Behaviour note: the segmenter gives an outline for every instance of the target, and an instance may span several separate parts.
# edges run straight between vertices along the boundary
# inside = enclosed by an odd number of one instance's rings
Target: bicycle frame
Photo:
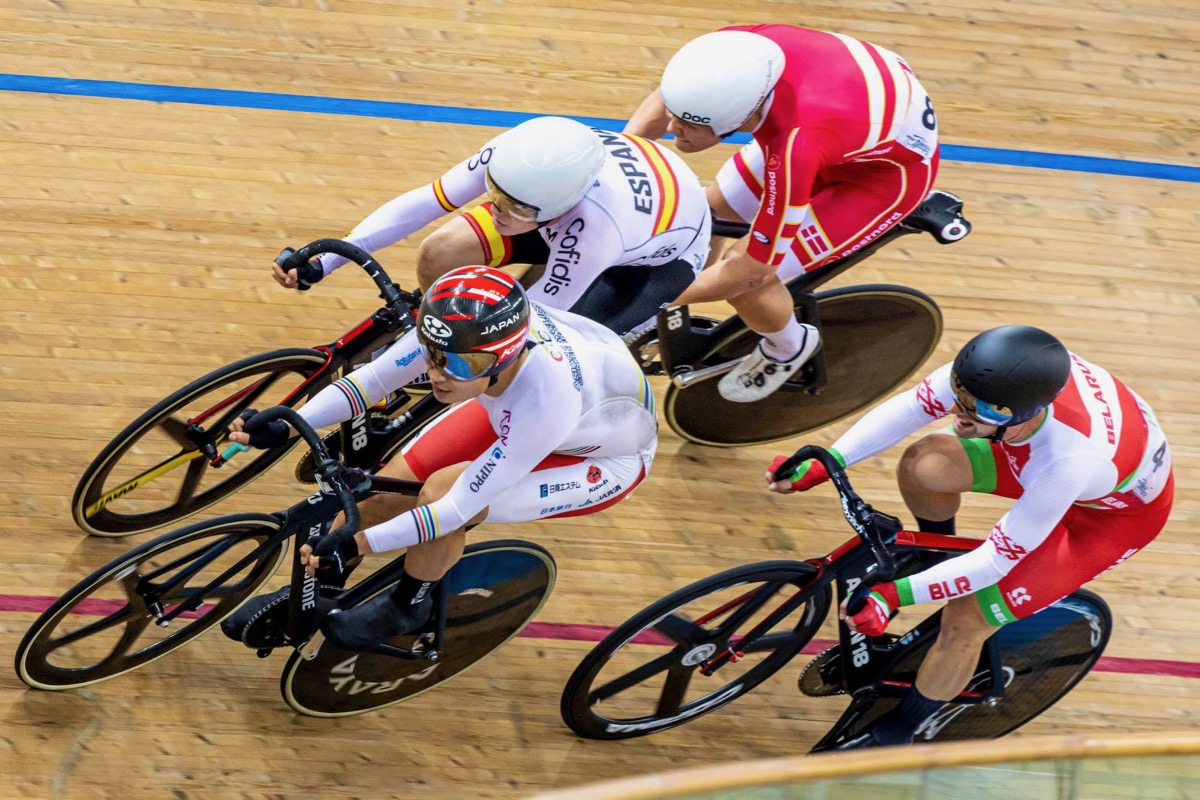
[[[936,637],[941,623],[932,616],[900,636],[889,634],[873,637],[856,632],[842,619],[838,623],[843,690],[852,697],[850,706],[813,749],[815,753],[841,738],[866,710],[881,698],[903,696],[912,683],[886,678],[911,645]],[[746,652],[771,648],[771,640],[785,634],[761,635],[785,619],[814,595],[832,585],[836,587],[837,609],[851,598],[866,576],[874,572],[878,561],[871,545],[859,537],[848,541],[824,557],[806,560],[818,573],[742,637],[701,665],[700,673],[710,677],[725,664],[739,661]],[[946,557],[976,549],[983,541],[944,535],[900,530],[883,535],[891,554],[904,564],[909,557],[933,554]],[[956,704],[994,703],[1004,695],[1004,682],[994,678],[1001,672],[999,653],[989,640],[984,646],[980,659],[983,670],[976,675],[987,680],[986,690],[967,688],[952,701]],[[714,617],[747,599],[745,595],[710,613]],[[896,575],[925,569],[926,563],[917,563],[911,571],[901,567]],[[872,576],[871,583],[885,578]]]

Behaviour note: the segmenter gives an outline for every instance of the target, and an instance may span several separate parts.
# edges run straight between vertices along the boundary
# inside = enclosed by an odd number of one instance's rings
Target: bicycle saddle
[[[904,219],[902,224],[930,233],[939,243],[948,244],[965,238],[971,232],[971,225],[962,215],[963,202],[959,197],[943,190],[932,190],[919,207]]]

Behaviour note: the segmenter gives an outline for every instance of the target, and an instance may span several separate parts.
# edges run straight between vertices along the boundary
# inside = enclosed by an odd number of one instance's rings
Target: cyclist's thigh
[[[762,194],[763,159],[761,148],[752,140],[726,161],[719,171],[715,183],[709,186],[706,192],[710,207],[723,219],[751,221],[757,216]]]
[[[627,265],[611,267],[595,279],[571,307],[570,311],[598,322],[621,335],[650,320],[664,307],[676,298],[692,283],[702,264],[702,257],[692,261],[678,259],[657,266]]]
[[[832,260],[844,257],[868,245],[918,207],[932,187],[937,168],[936,156],[928,165],[918,162],[904,164],[891,161],[874,161],[843,166],[828,177],[828,182],[815,192],[799,223],[791,251],[778,269],[779,278],[787,280]]]
[[[473,399],[459,404],[433,420],[412,440],[403,447],[399,458],[393,459],[379,474],[391,476],[399,476],[390,470],[395,464],[395,470],[406,469],[415,479],[424,481],[437,471],[453,465],[474,461],[479,455],[496,442],[497,435],[483,406]]]
[[[479,249],[480,261],[474,263],[495,267],[503,266],[511,263],[522,264],[545,264],[549,254],[549,248],[540,233],[536,230],[514,236],[504,236],[497,231],[490,213],[491,203],[487,202],[464,213],[460,217],[467,225]]]
[[[492,504],[487,521],[511,523],[558,517],[585,515],[600,511],[627,497],[646,475],[648,455],[592,458],[553,454],[546,459],[528,475]]]
[[[1146,507],[1125,511],[1110,511],[1073,506],[1045,541],[1024,558],[997,584],[978,593],[978,600],[985,617],[995,625],[1027,617],[1072,592],[1131,557],[1152,541],[1165,526],[1171,507],[1170,485],[1161,497]]]

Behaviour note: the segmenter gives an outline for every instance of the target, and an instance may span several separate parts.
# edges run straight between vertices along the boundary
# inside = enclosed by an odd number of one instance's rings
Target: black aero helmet
[[[510,274],[485,266],[472,266],[454,269],[436,280],[424,295],[418,314],[418,336],[428,361],[455,379],[464,381],[497,375],[513,362],[523,351],[529,328],[529,302],[521,285]]]
[[[951,381],[956,400],[963,410],[986,424],[1002,426],[1016,425],[1031,419],[1054,400],[1071,376],[1071,358],[1063,344],[1051,334],[1033,326],[1009,325],[985,331],[972,338],[959,352],[953,363]]]

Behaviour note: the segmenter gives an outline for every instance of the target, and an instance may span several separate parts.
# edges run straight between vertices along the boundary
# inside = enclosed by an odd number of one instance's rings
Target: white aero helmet
[[[493,200],[510,214],[529,221],[546,222],[563,214],[580,202],[593,184],[606,159],[606,151],[597,134],[580,122],[561,117],[538,117],[525,122],[500,135],[486,173],[488,192]]]
[[[781,47],[767,37],[746,31],[718,31],[703,35],[686,44],[670,59],[663,73],[660,90],[667,109],[675,116],[686,122],[710,126],[716,135],[725,136],[739,129],[764,101],[777,83],[785,66],[785,56]]]

